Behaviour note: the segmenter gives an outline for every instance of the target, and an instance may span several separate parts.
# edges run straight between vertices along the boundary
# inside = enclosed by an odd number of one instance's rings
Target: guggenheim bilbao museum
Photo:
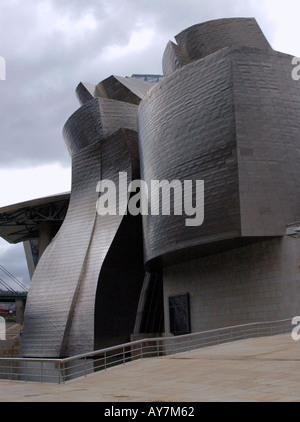
[[[63,136],[72,160],[72,184],[70,192],[0,208],[0,235],[10,243],[24,242],[31,281],[25,309],[21,351],[23,357],[66,357],[149,336],[175,335],[246,323],[290,318],[299,314],[300,284],[300,194],[300,81],[292,77],[293,56],[273,50],[254,18],[233,18],[205,22],[185,29],[166,45],[162,60],[163,75],[133,75],[129,77],[111,76],[97,84],[79,83],[75,91],[81,107],[64,123]],[[151,185],[151,196],[146,191]]]

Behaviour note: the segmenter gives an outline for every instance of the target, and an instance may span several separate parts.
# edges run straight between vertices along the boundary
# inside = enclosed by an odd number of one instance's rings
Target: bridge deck
[[[17,300],[26,300],[27,296],[27,293],[13,293],[9,294],[0,294],[0,302],[13,302]]]

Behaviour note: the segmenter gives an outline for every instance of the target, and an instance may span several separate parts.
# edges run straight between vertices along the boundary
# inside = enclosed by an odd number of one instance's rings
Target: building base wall
[[[254,322],[275,320],[289,318],[300,314],[300,239],[286,236],[262,241],[254,244],[164,268],[163,275],[165,326],[166,333],[170,331],[169,296],[189,294],[191,333],[209,329]]]

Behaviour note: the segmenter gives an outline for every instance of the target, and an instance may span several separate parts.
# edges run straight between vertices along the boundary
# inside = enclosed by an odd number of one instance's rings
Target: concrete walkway
[[[72,381],[64,385],[0,381],[0,402],[96,402],[161,402],[165,401],[169,402],[238,401],[288,401],[300,401],[300,341],[293,341],[290,334],[285,334],[271,337],[243,340],[167,357],[151,358],[133,362]]]

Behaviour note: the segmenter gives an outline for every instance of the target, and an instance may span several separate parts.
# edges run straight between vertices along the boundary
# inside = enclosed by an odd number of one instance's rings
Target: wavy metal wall
[[[139,106],[138,121],[142,178],[149,184],[152,179],[183,180],[204,180],[205,185],[204,208],[204,223],[197,227],[185,227],[185,216],[144,216],[145,261],[148,267],[162,260],[166,263],[192,257],[197,253],[204,255],[233,247],[269,236],[282,236],[285,232],[285,224],[300,219],[299,186],[300,167],[299,156],[300,126],[300,84],[292,79],[292,56],[272,51],[254,19],[224,19],[190,27],[176,37],[179,42],[170,55],[170,42],[167,47],[163,60],[168,75],[148,92]]]
[[[118,234],[128,227],[128,218],[121,216],[99,216],[96,211],[96,204],[99,194],[96,190],[97,183],[102,179],[113,180],[118,187],[119,172],[127,172],[127,183],[139,175],[137,132],[137,105],[106,98],[94,98],[87,102],[71,116],[64,127],[63,134],[72,159],[72,187],[68,212],[61,228],[42,256],[33,276],[27,300],[23,335],[22,356],[65,356],[93,350],[96,342],[105,341],[101,338],[101,333],[95,326],[95,307],[106,284],[113,283],[114,274],[99,277],[109,254],[112,245],[127,257],[127,264],[131,270],[123,273],[123,281],[127,291],[126,306],[122,305],[126,297],[119,295],[101,315],[104,320],[103,324],[110,324],[111,319],[116,319],[116,309],[123,309],[125,325],[122,334],[122,339],[129,336],[133,330],[135,319],[134,308],[136,310],[143,278],[143,264],[141,223],[139,219],[135,219],[128,234],[126,246],[136,248],[138,252],[128,255],[120,243],[126,240]],[[105,337],[106,345],[121,337],[116,324],[110,327],[112,331]],[[128,313],[128,307],[134,310]]]

